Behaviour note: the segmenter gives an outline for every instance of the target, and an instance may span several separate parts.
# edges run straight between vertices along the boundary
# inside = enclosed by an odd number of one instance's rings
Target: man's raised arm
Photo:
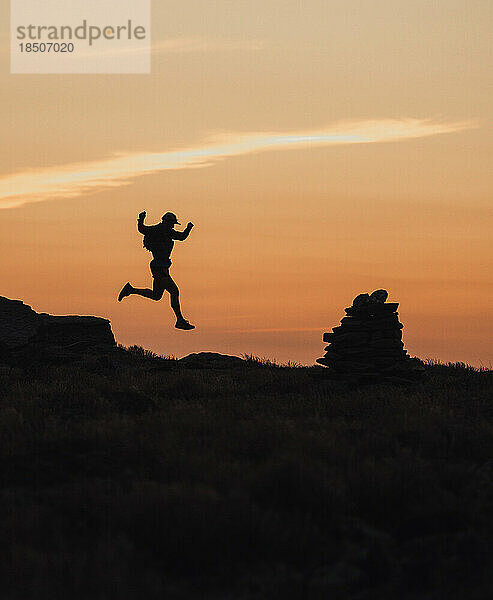
[[[142,211],[138,216],[137,225],[138,230],[141,234],[145,234],[149,228],[149,227],[144,224],[144,221],[146,217],[146,211]]]
[[[183,232],[181,232],[174,230],[173,233],[173,239],[181,241],[185,240],[189,235],[191,231],[194,226],[193,223],[189,222]]]

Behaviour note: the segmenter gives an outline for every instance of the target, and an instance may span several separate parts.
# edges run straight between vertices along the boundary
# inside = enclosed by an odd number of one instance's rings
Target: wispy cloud
[[[29,202],[36,202],[60,198],[72,198],[94,190],[127,185],[135,178],[167,170],[207,167],[230,157],[275,150],[298,149],[337,145],[379,143],[404,140],[460,131],[476,127],[474,122],[438,122],[416,119],[353,121],[336,123],[324,129],[315,131],[279,133],[270,132],[244,133],[224,133],[211,136],[195,147],[169,150],[157,153],[118,154],[108,158],[92,162],[67,164],[41,169],[34,169],[8,175],[0,178],[0,208],[13,208]]]
[[[173,38],[157,41],[153,41],[150,45],[151,55],[202,53],[229,52],[236,51],[258,51],[265,48],[265,42],[260,40],[250,39],[239,40],[231,39],[210,39],[198,37],[191,37],[187,38]],[[85,52],[78,52],[76,58],[98,57],[102,56],[115,55],[123,56],[147,53],[150,46],[146,43],[136,46],[134,44],[124,43],[121,45],[117,45],[112,42],[111,45],[96,44],[87,49]]]

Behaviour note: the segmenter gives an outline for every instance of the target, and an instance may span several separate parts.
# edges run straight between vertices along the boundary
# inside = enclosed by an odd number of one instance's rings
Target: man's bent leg
[[[161,277],[154,277],[153,282],[153,286],[152,290],[148,288],[141,289],[137,288],[132,288],[131,294],[139,295],[153,300],[157,301],[161,299],[166,288],[166,279]]]

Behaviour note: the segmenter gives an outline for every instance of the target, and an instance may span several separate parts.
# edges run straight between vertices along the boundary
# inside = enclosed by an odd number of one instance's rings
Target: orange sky
[[[178,356],[201,350],[244,353],[311,364],[323,352],[322,332],[336,325],[355,294],[384,287],[400,305],[405,343],[411,354],[492,367],[491,201],[492,165],[492,3],[488,1],[310,1],[184,2],[153,2],[153,66],[151,75],[9,75],[8,2],[0,7],[0,207],[1,295],[22,299],[38,311],[102,315],[110,318],[118,341]],[[181,289],[184,313],[198,328],[193,332],[175,331],[168,302],[155,303],[134,296],[118,305],[115,295],[127,280],[141,287],[150,283],[149,258],[134,224],[138,213],[145,209],[153,223],[168,209],[197,224],[188,240],[175,246],[172,272]]]

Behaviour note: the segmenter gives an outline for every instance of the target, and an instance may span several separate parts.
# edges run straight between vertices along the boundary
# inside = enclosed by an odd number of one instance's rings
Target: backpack
[[[151,252],[161,249],[165,246],[165,241],[162,229],[158,226],[155,227],[148,230],[144,236],[143,241],[143,247]]]

